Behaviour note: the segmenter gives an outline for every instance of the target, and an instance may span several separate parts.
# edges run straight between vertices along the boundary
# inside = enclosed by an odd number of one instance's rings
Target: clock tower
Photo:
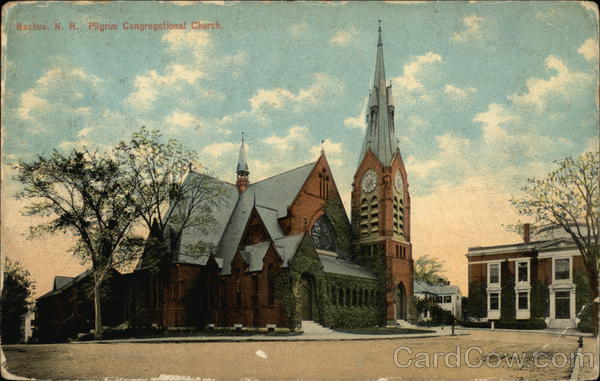
[[[395,135],[394,118],[394,107],[392,95],[392,84],[387,84],[385,78],[381,25],[379,31],[374,78],[366,111],[366,132],[352,186],[351,210],[356,252],[362,257],[375,259],[384,264],[384,273],[380,275],[385,288],[386,320],[388,324],[396,324],[398,320],[406,320],[410,319],[408,306],[413,294],[413,268],[412,249],[410,237],[410,198],[408,188],[407,175]]]

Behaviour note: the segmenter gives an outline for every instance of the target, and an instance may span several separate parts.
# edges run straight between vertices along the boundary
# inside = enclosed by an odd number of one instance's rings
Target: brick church
[[[350,221],[347,216],[324,151],[316,161],[257,182],[251,182],[252,169],[248,165],[246,144],[242,138],[237,167],[237,182],[233,184],[213,179],[223,195],[223,204],[211,211],[214,228],[201,234],[193,229],[185,229],[177,240],[171,236],[159,237],[161,244],[145,252],[135,271],[122,276],[124,300],[122,307],[123,320],[131,327],[199,327],[207,325],[264,327],[273,324],[279,327],[299,327],[303,320],[312,320],[329,327],[350,327],[397,323],[403,320],[412,320],[413,274],[410,234],[410,201],[407,176],[395,135],[392,88],[385,78],[382,36],[379,28],[374,78],[366,112],[367,127],[352,185]],[[190,171],[188,177],[205,175]]]

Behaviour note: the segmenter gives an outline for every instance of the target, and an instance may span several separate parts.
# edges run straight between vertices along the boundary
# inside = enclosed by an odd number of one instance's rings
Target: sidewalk
[[[357,334],[334,331],[330,333],[313,334],[307,333],[303,333],[298,335],[280,336],[271,336],[258,334],[249,336],[229,336],[201,335],[169,337],[137,338],[91,341],[77,341],[71,343],[78,344],[119,343],[174,343],[229,342],[257,342],[286,341],[345,341],[368,340],[380,340],[401,339],[424,338],[451,336],[451,328],[446,326],[443,330],[439,327],[430,328],[431,333],[399,334],[380,335],[374,334]],[[456,331],[454,336],[460,336],[469,335],[469,333]]]
[[[522,333],[545,334],[559,336],[589,337],[593,337],[592,333],[581,332],[575,329],[570,328],[566,329],[557,329],[549,328],[534,330],[503,329],[497,328],[492,331],[503,332],[517,332]],[[483,328],[465,327],[459,326],[456,330],[465,331],[473,330],[480,331],[491,331],[491,328]]]

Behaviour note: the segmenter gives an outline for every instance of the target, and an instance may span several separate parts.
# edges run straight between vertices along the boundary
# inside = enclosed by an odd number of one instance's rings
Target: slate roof
[[[69,283],[73,280],[73,277],[61,276],[55,276],[54,281],[53,290],[56,290],[61,288],[65,285]]]
[[[414,294],[421,293],[427,293],[436,295],[449,294],[460,294],[460,290],[458,286],[450,285],[430,285],[424,282],[414,281]]]
[[[211,252],[214,254],[223,234],[223,233],[235,206],[238,195],[238,191],[235,185],[213,178],[204,174],[200,174],[192,171],[189,176],[203,176],[208,177],[214,181],[215,186],[219,187],[224,194],[222,203],[219,207],[211,210],[212,215],[216,222],[215,226],[207,233],[200,233],[197,229],[191,228],[186,229],[183,233],[179,245],[179,249],[172,262],[205,265]],[[208,248],[206,252],[193,254],[189,253],[189,249],[198,242],[199,237],[202,237],[202,241]]]
[[[263,266],[263,261],[264,257],[270,246],[270,242],[269,241],[247,246],[241,251],[241,255],[249,266],[248,271],[252,272],[262,270]]]
[[[93,272],[89,269],[74,277],[56,276],[54,282],[54,286],[57,286],[57,278],[61,278],[58,281],[60,287],[54,289],[48,292],[37,298],[39,300],[55,295],[59,294],[65,289],[72,285],[77,283],[81,281],[91,274]]]
[[[285,266],[287,264],[286,255],[293,256],[289,251],[291,246],[299,242],[299,237],[284,239],[284,233],[278,223],[278,219],[286,216],[288,208],[292,203],[317,162],[313,162],[249,185],[240,196],[235,185],[214,179],[225,194],[223,203],[220,208],[211,211],[216,221],[216,225],[210,233],[203,234],[190,228],[183,232],[178,252],[173,259],[174,262],[192,264],[205,265],[211,252],[215,255],[224,275],[230,273],[230,263],[235,253],[253,207],[255,207],[266,227],[270,236],[276,243],[276,249],[282,257]],[[186,247],[190,248],[198,242],[199,236],[207,247],[206,252],[193,254],[186,251]],[[208,176],[191,172],[189,176]]]
[[[332,256],[328,255],[318,255],[320,260],[323,265],[323,270],[328,273],[371,279],[377,279],[375,275],[370,271],[363,267],[353,262],[347,260]]]

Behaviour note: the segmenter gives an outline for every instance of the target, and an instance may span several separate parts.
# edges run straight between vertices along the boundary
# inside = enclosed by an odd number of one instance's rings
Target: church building
[[[374,79],[370,93],[366,117],[367,127],[352,185],[350,221],[346,212],[324,151],[316,161],[253,183],[249,165],[247,143],[242,139],[236,171],[238,179],[234,185],[190,170],[182,186],[194,184],[194,179],[210,180],[211,186],[218,187],[223,200],[218,207],[202,208],[212,222],[210,229],[185,228],[178,233],[177,226],[169,226],[163,237],[156,228],[151,231],[146,249],[135,271],[120,276],[124,297],[122,312],[128,326],[137,328],[204,327],[208,325],[258,327],[274,326],[296,328],[309,319],[331,328],[401,324],[416,317],[413,300],[413,265],[410,234],[410,201],[407,176],[395,135],[392,87],[385,79],[382,35],[379,27]]]
[[[374,77],[366,114],[367,128],[352,186],[350,223],[325,154],[316,161],[257,182],[252,183],[246,143],[242,139],[236,171],[238,180],[233,184],[213,179],[225,201],[211,212],[215,227],[209,233],[186,229],[173,241],[175,235],[160,237],[162,244],[152,250],[147,250],[131,280],[130,297],[126,307],[126,320],[134,326],[177,327],[213,325],[264,327],[268,325],[299,327],[302,320],[312,320],[329,327],[348,327],[391,324],[412,319],[413,265],[410,235],[410,201],[407,176],[395,135],[392,86],[386,82],[381,31],[380,27]],[[152,270],[144,264],[150,255],[158,255],[160,265]],[[188,177],[207,175],[190,171]]]

